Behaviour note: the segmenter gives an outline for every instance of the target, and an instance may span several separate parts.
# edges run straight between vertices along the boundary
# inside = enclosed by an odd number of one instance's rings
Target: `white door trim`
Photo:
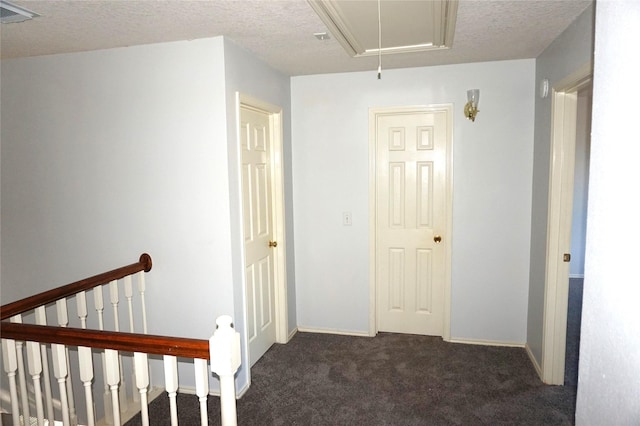
[[[545,282],[541,371],[543,383],[560,385],[564,384],[568,295],[569,264],[562,260],[563,254],[570,251],[575,160],[577,100],[577,92],[590,84],[592,76],[592,64],[588,63],[553,87],[549,190],[547,229],[547,248]]]
[[[236,92],[236,114],[238,118],[237,129],[238,134],[237,141],[241,144],[239,119],[241,106],[261,111],[269,115],[271,134],[271,173],[272,189],[273,225],[274,238],[278,245],[274,259],[276,338],[276,343],[287,343],[289,338],[288,327],[288,304],[286,274],[286,251],[284,185],[284,174],[282,157],[283,147],[283,115],[282,108],[244,94]],[[242,255],[244,259],[244,235],[242,235]],[[242,282],[246,279],[243,267]],[[245,306],[245,322],[247,321],[246,304]]]
[[[445,246],[445,268],[443,326],[443,340],[450,341],[451,337],[450,329],[451,311],[451,252],[453,188],[453,134],[453,104],[448,104],[436,105],[397,107],[369,108],[369,242],[370,311],[369,320],[369,335],[374,336],[378,333],[377,316],[376,260],[376,211],[377,207],[376,176],[377,165],[376,160],[376,139],[377,117],[383,115],[409,113],[432,112],[447,111],[447,117],[446,177],[446,203],[445,210],[446,224],[445,237],[442,242]]]

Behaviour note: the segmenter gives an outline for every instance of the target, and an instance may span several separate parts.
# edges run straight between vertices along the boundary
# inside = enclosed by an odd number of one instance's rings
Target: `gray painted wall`
[[[382,80],[377,80],[375,71],[292,77],[292,120],[294,167],[293,171],[298,315],[299,326],[317,330],[368,333],[370,308],[369,257],[369,108],[453,103],[453,235],[444,237],[452,240],[452,273],[451,338],[522,344],[526,341],[526,313],[529,265],[532,157],[533,153],[534,60],[518,60],[383,71]],[[463,113],[467,89],[480,88],[480,111],[474,123],[465,119]],[[342,212],[352,212],[352,226],[342,226]]]
[[[2,61],[2,216],[2,302],[5,303],[135,261],[143,251],[151,254],[154,265],[146,279],[149,333],[208,339],[215,328],[215,318],[224,313],[235,317],[231,269],[223,49],[221,38]],[[193,382],[193,374],[184,374],[181,379],[186,386]]]
[[[537,362],[541,365],[546,253],[550,152],[551,118],[551,96],[543,99],[536,97],[535,114],[533,180],[533,191],[531,221],[531,239],[529,285],[527,335],[527,343]],[[548,79],[551,87],[577,70],[591,60],[593,51],[593,23],[594,11],[592,5],[554,41],[536,60],[536,82],[537,88],[543,79]]]
[[[640,61],[631,58],[626,48],[631,40],[640,40],[640,3],[635,1],[598,2],[596,18],[596,44],[595,49],[592,141],[583,310],[576,420],[576,425],[638,425],[640,421],[640,312],[638,305],[640,290],[637,277],[640,205],[637,194],[637,185],[640,180],[637,105],[637,98],[630,96],[640,74]]]
[[[215,276],[230,282],[228,246],[228,207],[215,196],[228,200],[225,144],[216,141],[226,139],[222,40],[212,39],[2,61],[2,193],[3,266],[2,297],[4,303],[136,260],[140,253],[147,250],[154,258],[154,268],[148,275],[151,301],[152,331],[185,331],[190,337],[212,327],[215,313],[206,312],[211,305],[199,300],[186,300],[188,291],[175,292],[177,288],[194,290],[204,287],[203,299],[214,295],[211,286],[201,286]],[[232,310],[232,293],[223,291],[214,298],[213,306]],[[183,327],[197,311],[203,315],[208,326]],[[166,317],[165,312],[185,304],[182,321]]]

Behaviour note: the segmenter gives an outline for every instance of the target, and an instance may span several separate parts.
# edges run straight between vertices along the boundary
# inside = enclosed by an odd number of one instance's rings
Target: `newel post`
[[[211,370],[219,376],[220,382],[221,421],[223,426],[237,426],[236,402],[235,381],[234,376],[241,364],[240,353],[240,335],[234,330],[231,316],[219,316],[216,321],[217,326],[215,331],[209,342],[210,354]]]

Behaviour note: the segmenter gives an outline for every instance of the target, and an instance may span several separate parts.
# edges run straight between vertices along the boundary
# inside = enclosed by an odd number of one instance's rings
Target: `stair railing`
[[[121,413],[128,411],[122,353],[132,353],[132,372],[133,400],[139,403],[139,410],[134,408],[133,412],[140,412],[143,425],[149,425],[148,396],[150,385],[148,355],[161,355],[164,361],[165,387],[169,400],[172,426],[178,424],[176,397],[178,388],[177,357],[193,359],[196,388],[196,394],[200,402],[201,425],[208,425],[206,402],[209,391],[208,359],[212,371],[219,376],[222,425],[236,425],[235,389],[234,376],[240,365],[240,338],[228,316],[220,316],[216,322],[216,330],[209,340],[147,335],[144,274],[151,269],[152,264],[150,255],[142,254],[138,262],[5,305],[0,308],[3,365],[8,378],[13,425],[26,424],[31,418],[31,407],[35,408],[35,418],[39,426],[45,424],[45,419],[52,423],[55,418],[51,381],[57,382],[62,424],[75,426],[78,422],[72,384],[69,348],[77,348],[79,378],[83,386],[87,425],[104,424],[120,425],[123,421]],[[95,399],[93,395],[94,369],[92,351],[100,351],[105,385],[104,402],[105,418],[96,423]],[[118,331],[119,280],[123,280],[129,316],[129,332]],[[143,333],[134,333],[132,277],[136,273],[138,280],[138,295],[141,300]],[[105,330],[102,286],[107,286],[113,311],[114,331]],[[87,312],[86,291],[93,291],[98,330],[87,329]],[[68,326],[67,298],[75,296],[80,328]],[[47,325],[45,308],[55,303],[58,326]],[[35,324],[25,324],[23,318],[35,319]],[[54,375],[50,379],[49,354]],[[27,384],[27,372],[32,383]]]

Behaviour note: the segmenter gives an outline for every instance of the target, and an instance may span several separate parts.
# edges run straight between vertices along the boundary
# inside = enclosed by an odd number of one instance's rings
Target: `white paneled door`
[[[276,340],[274,261],[274,251],[277,247],[277,243],[274,239],[273,224],[271,172],[271,139],[270,118],[267,113],[242,106],[240,110],[240,129],[241,145],[245,260],[247,307],[247,332],[249,344],[250,365],[253,365],[271,346]]]
[[[446,266],[448,259],[447,210],[447,146],[450,134],[448,115],[449,111],[445,109],[430,111],[409,111],[376,115],[375,133],[376,141],[375,165],[376,171],[376,261],[377,327],[380,331],[443,336]]]

